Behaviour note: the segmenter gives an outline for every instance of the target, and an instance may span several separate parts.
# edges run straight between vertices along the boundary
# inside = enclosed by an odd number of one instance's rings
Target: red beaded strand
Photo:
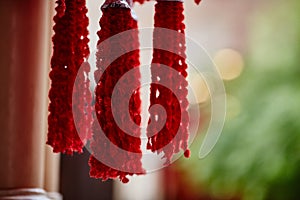
[[[158,153],[163,152],[166,159],[166,164],[170,163],[173,154],[178,153],[182,148],[185,152],[185,156],[189,158],[188,141],[188,124],[189,118],[187,110],[188,103],[187,98],[187,82],[184,78],[180,83],[180,80],[174,80],[172,73],[163,75],[162,78],[160,72],[163,65],[171,68],[179,72],[183,77],[187,77],[187,65],[185,61],[185,38],[177,34],[173,34],[168,36],[162,33],[160,28],[164,28],[176,31],[184,34],[185,26],[183,22],[184,18],[183,13],[183,3],[176,1],[158,1],[155,6],[155,27],[153,36],[154,48],[163,44],[165,48],[170,49],[170,51],[166,51],[161,49],[154,49],[151,71],[152,79],[152,83],[150,89],[150,107],[156,104],[160,104],[166,109],[167,117],[165,126],[155,135],[151,135],[158,130],[155,130],[156,126],[149,126],[147,130],[149,140],[146,148]],[[159,84],[163,79],[169,82],[172,89],[177,91],[180,95],[176,97],[173,91]],[[150,123],[154,123],[155,117],[160,114],[150,110]]]
[[[121,37],[117,37],[112,41],[110,41],[108,46],[105,46],[100,49],[98,45],[97,60],[97,69],[95,72],[95,78],[98,83],[95,91],[96,97],[95,107],[98,120],[94,122],[94,136],[91,144],[91,148],[93,152],[89,162],[90,168],[90,176],[96,178],[100,178],[104,181],[110,178],[118,178],[125,183],[129,181],[126,175],[134,175],[130,172],[143,172],[141,160],[141,150],[140,129],[132,130],[131,136],[124,132],[115,122],[112,112],[111,99],[114,88],[120,78],[128,71],[139,66],[138,34],[137,30],[131,32],[127,38]],[[100,20],[101,29],[98,33],[99,39],[99,44],[114,35],[132,29],[137,29],[137,21],[132,16],[131,10],[126,2],[118,1],[111,3],[106,2],[102,8],[103,14]],[[130,105],[125,107],[118,107],[117,111],[117,115],[122,117],[129,107],[129,111],[134,122],[139,125],[141,121],[140,113],[141,107],[140,90],[136,90],[130,101]],[[121,56],[114,61],[106,68],[106,64],[107,56],[117,48],[131,49],[132,45],[137,49]],[[126,88],[131,84],[140,83],[140,72],[135,72],[131,78],[127,81],[127,85],[121,85],[117,92],[122,94],[122,88]],[[104,164],[100,161],[107,158],[111,160],[122,168],[127,170],[120,171]],[[110,143],[105,143],[104,137],[99,134],[97,123],[99,123],[106,136],[110,141]],[[124,152],[113,151],[113,144],[124,150]],[[133,152],[138,154],[131,154]],[[121,124],[125,126],[126,124]]]
[[[131,97],[128,106],[112,108],[112,94],[118,81],[130,70],[139,67],[138,31],[132,31],[128,38],[119,37],[97,50],[97,69],[94,74],[97,84],[95,92],[96,97],[95,101],[96,119],[94,123],[91,114],[91,105],[92,97],[89,87],[90,83],[88,77],[90,67],[87,61],[89,53],[88,42],[89,42],[87,29],[88,23],[86,4],[85,0],[57,0],[56,14],[54,18],[53,55],[51,61],[51,70],[50,74],[51,86],[49,93],[48,139],[46,143],[53,147],[53,151],[70,154],[77,152],[81,153],[84,145],[90,138],[92,154],[89,161],[91,177],[100,178],[104,181],[110,178],[118,178],[125,183],[129,181],[127,177],[129,175],[145,173],[142,167],[141,159],[142,155],[140,138],[141,134],[140,128],[130,129],[131,136],[124,132],[115,121],[112,110],[116,110],[116,114],[122,118],[129,108],[130,116],[138,126],[141,122],[141,105],[140,92],[137,88]],[[156,104],[160,104],[165,108],[167,115],[166,123],[161,131],[155,130],[157,126],[147,126],[148,138],[147,149],[159,153],[163,152],[168,165],[171,161],[172,157],[182,149],[186,158],[190,156],[188,148],[188,126],[189,118],[187,110],[188,105],[187,96],[187,65],[185,59],[185,42],[184,37],[178,35],[162,35],[159,30],[155,28],[153,42],[156,47],[162,44],[173,52],[158,49],[154,49],[151,71],[152,79],[150,90],[150,107]],[[130,3],[123,0],[107,0],[102,8],[103,14],[100,20],[101,29],[98,33],[99,39],[99,44],[117,34],[129,30],[137,29],[137,21],[133,17]],[[177,1],[158,1],[155,6],[155,27],[169,29],[184,34],[185,26],[183,22],[184,18],[183,11],[183,2]],[[132,49],[136,49],[119,57],[106,68],[106,58],[116,48]],[[126,84],[116,89],[118,93],[123,93],[122,89],[129,86],[140,85],[140,71],[135,71],[130,79],[126,80]],[[177,71],[185,79],[175,80],[171,73],[162,75],[158,71],[163,65]],[[100,162],[108,158],[120,168],[117,169]],[[150,111],[150,123],[155,123],[158,113]],[[159,80],[167,80],[171,86],[169,89],[159,84]],[[106,141],[100,133],[98,123],[110,142]],[[123,152],[115,151],[114,146],[123,149]],[[141,3],[149,0],[132,0]],[[74,92],[77,98],[71,99]],[[194,0],[198,5],[201,0]],[[75,80],[83,84],[75,84]],[[77,113],[73,117],[73,110]]]
[[[58,0],[56,10],[57,12],[54,18],[55,25],[53,29],[55,33],[53,37],[53,55],[51,61],[51,70],[50,74],[51,84],[51,88],[49,92],[50,105],[49,106],[48,127],[48,139],[47,144],[52,146],[54,152],[63,152],[69,154],[76,152],[81,153],[85,141],[91,137],[89,128],[92,120],[88,114],[90,111],[91,94],[89,88],[89,81],[86,77],[90,70],[89,64],[85,62],[89,54],[88,44],[89,40],[87,37],[88,33],[87,29],[88,23],[88,19],[86,15],[87,9],[85,6],[85,0]],[[76,76],[83,84],[74,88],[74,93],[84,91],[84,95],[72,102],[73,88]],[[74,104],[77,112],[84,117],[76,127],[79,129],[77,133],[74,121],[72,109],[72,103]],[[81,65],[83,65],[83,73],[76,75]],[[82,135],[80,139],[78,132]]]

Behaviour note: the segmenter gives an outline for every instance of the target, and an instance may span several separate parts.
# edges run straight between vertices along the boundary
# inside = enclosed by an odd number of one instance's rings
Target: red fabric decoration
[[[112,113],[112,109],[116,109],[117,115],[122,117],[128,109],[128,105],[125,107],[111,108],[111,98],[114,87],[121,77],[130,70],[139,66],[138,32],[134,30],[128,38],[118,37],[109,42],[109,46],[98,48],[97,57],[97,69],[95,73],[95,78],[98,82],[95,93],[96,95],[96,101],[95,106],[97,118],[94,123],[94,136],[91,144],[91,148],[93,152],[89,162],[90,168],[90,176],[96,178],[100,178],[104,181],[110,178],[119,178],[124,184],[129,181],[126,175],[134,175],[130,172],[143,172],[141,160],[141,153],[140,144],[141,146],[140,133],[140,129],[130,131],[135,137],[129,135],[121,130],[115,121]],[[131,10],[126,2],[118,1],[108,3],[107,1],[102,8],[103,15],[100,21],[101,30],[98,33],[100,43],[114,35],[127,30],[137,29],[137,21],[132,16]],[[133,120],[136,124],[140,125],[141,119],[140,115],[141,107],[140,92],[137,90],[131,98],[129,107],[129,111]],[[132,46],[137,47],[135,50],[121,56],[108,66],[105,71],[107,56],[114,52],[114,49],[121,48],[127,49]],[[131,84],[137,83],[140,86],[140,72],[136,72],[127,82],[127,84],[120,87],[117,92],[122,94],[122,88],[126,88]],[[99,161],[108,159],[112,160],[112,162],[126,170],[120,171],[104,164]],[[110,142],[106,143],[97,129],[97,123],[99,123],[103,131]],[[122,152],[114,151],[113,148],[114,145],[127,151]],[[132,155],[131,152],[140,153]],[[121,124],[125,126],[127,124]]]
[[[88,33],[87,29],[88,23],[88,19],[86,16],[87,10],[85,6],[85,0],[58,0],[56,10],[57,12],[54,18],[55,26],[54,25],[53,48],[53,55],[51,61],[51,70],[50,74],[51,84],[51,88],[49,92],[50,106],[49,104],[48,129],[48,139],[47,144],[52,146],[54,152],[64,152],[68,154],[75,152],[81,153],[84,144],[87,139],[91,137],[89,128],[91,123],[91,118],[87,115],[90,111],[91,94],[89,88],[89,82],[86,76],[90,70],[89,64],[85,62],[89,54],[88,44],[89,40],[87,37]],[[72,98],[73,86],[77,75],[82,84],[75,87],[74,89],[75,93],[84,91],[84,95],[79,98],[74,100],[75,109],[83,118],[77,126],[78,131],[81,135],[81,139],[80,139],[75,126],[72,111]],[[81,65],[83,65],[83,73],[76,75]]]
[[[91,139],[91,149],[93,154],[89,161],[91,177],[100,178],[104,181],[110,178],[118,178],[125,183],[129,181],[127,177],[129,175],[145,173],[142,167],[141,158],[141,132],[140,128],[127,127],[126,130],[130,130],[131,136],[124,132],[115,121],[112,113],[115,109],[118,115],[122,120],[129,107],[130,118],[139,126],[141,122],[141,102],[139,89],[135,90],[127,106],[112,106],[112,94],[119,79],[130,70],[139,67],[138,31],[132,31],[128,38],[118,37],[105,46],[97,49],[97,68],[95,75],[97,86],[95,92],[96,97],[95,102],[96,118],[95,122],[90,116],[92,96],[89,87],[88,75],[90,67],[86,60],[89,54],[88,44],[89,40],[87,28],[88,24],[87,11],[84,0],[57,0],[56,14],[54,18],[53,55],[51,61],[51,70],[50,74],[51,86],[49,93],[50,100],[48,122],[48,144],[52,146],[54,152],[61,152],[69,154],[76,152],[80,153],[87,140]],[[162,130],[155,130],[156,126],[148,126],[148,139],[147,149],[158,153],[163,152],[165,156],[167,165],[171,161],[173,154],[178,153],[182,148],[186,157],[191,156],[188,147],[188,124],[189,118],[187,110],[188,103],[187,98],[187,81],[170,81],[175,78],[170,74],[165,74],[159,78],[169,80],[172,85],[171,90],[161,85],[156,81],[159,74],[157,68],[151,67],[152,79],[150,101],[151,106],[155,104],[161,104],[167,112],[167,120]],[[102,7],[103,15],[100,21],[101,30],[98,32],[99,44],[109,38],[123,31],[137,29],[137,22],[132,15],[131,7],[131,1],[117,0],[107,0]],[[185,61],[185,42],[184,37],[161,35],[155,29],[154,34],[154,44],[163,44],[172,49],[173,53],[159,49],[154,49],[152,62],[160,66],[165,65],[179,72],[183,77],[187,76],[187,65]],[[158,1],[155,7],[155,27],[165,28],[184,33],[185,26],[183,22],[183,3],[178,1]],[[140,71],[135,71],[116,92],[120,94],[124,94],[123,87],[140,85]],[[107,57],[117,49],[132,49],[136,49],[121,56],[111,63],[106,63]],[[154,110],[150,114],[151,121],[155,123],[157,114]],[[141,4],[148,0],[132,0]],[[101,127],[106,137],[104,138],[97,125]],[[106,164],[104,160],[110,160],[114,165]],[[180,96],[175,96],[173,89],[179,92]],[[123,152],[116,151],[115,147],[122,148]],[[72,99],[73,91],[78,98]],[[82,84],[74,84],[76,79]],[[126,121],[122,121],[122,125],[126,127]],[[198,4],[202,0],[194,0]],[[105,142],[107,137],[110,142]]]
[[[167,113],[166,123],[162,130],[154,136],[153,133],[158,132],[154,129],[158,126],[148,126],[148,139],[147,149],[149,149],[153,152],[157,151],[157,153],[164,152],[164,156],[166,159],[166,164],[170,163],[173,154],[178,153],[182,148],[185,152],[184,156],[189,157],[190,153],[188,149],[188,124],[189,118],[187,110],[188,103],[187,98],[187,81],[183,79],[185,81],[174,80],[174,76],[170,74],[160,75],[160,68],[164,65],[178,71],[182,76],[187,77],[187,65],[185,61],[185,42],[184,37],[180,37],[176,34],[171,36],[167,36],[161,32],[161,29],[154,29],[154,46],[162,45],[170,50],[170,51],[167,51],[159,49],[154,49],[152,63],[159,67],[151,67],[152,80],[150,98],[150,106],[157,104],[163,105]],[[183,23],[184,18],[183,13],[183,3],[176,1],[158,1],[155,6],[155,27],[171,29],[184,34],[185,25]],[[150,123],[160,120],[155,117],[160,115],[156,111],[150,110]],[[169,81],[171,85],[172,83],[171,90],[159,84],[162,79]],[[181,95],[176,97],[172,90],[176,90]]]

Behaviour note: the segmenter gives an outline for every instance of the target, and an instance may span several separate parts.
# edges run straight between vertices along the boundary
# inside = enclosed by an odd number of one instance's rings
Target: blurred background
[[[296,0],[203,0],[200,6],[196,6],[193,1],[185,1],[185,21],[187,28],[186,34],[206,49],[219,69],[226,88],[227,98],[227,113],[225,125],[220,139],[211,153],[204,159],[200,160],[198,156],[199,148],[210,118],[210,98],[204,81],[199,78],[189,74],[190,83],[195,86],[201,110],[200,128],[196,139],[191,148],[192,154],[190,159],[182,158],[166,169],[141,177],[132,177],[129,184],[124,185],[116,181],[103,182],[88,178],[87,152],[82,156],[61,156],[61,169],[60,190],[66,200],[86,199],[145,200],[184,200],[299,200],[300,178],[300,50],[300,2]],[[95,50],[97,39],[96,32],[99,28],[98,23],[101,13],[99,9],[100,1],[87,0],[89,8],[91,40],[90,47]],[[139,28],[153,27],[154,2],[149,2],[142,6],[138,4],[134,8],[139,20]]]

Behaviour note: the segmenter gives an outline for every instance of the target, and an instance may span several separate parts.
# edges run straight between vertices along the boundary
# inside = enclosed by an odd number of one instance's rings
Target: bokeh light
[[[238,51],[231,49],[221,49],[216,53],[214,57],[214,61],[218,68],[222,78],[224,79],[222,80],[231,80],[237,78],[241,73],[244,67],[244,61],[242,56]]]

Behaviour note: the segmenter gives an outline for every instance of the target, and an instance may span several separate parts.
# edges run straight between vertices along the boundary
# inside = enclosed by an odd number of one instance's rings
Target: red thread
[[[97,69],[95,72],[95,78],[98,82],[95,93],[96,97],[95,107],[98,120],[94,122],[94,132],[93,140],[91,144],[91,148],[93,152],[89,162],[90,168],[90,176],[96,178],[100,178],[104,181],[110,178],[119,178],[124,184],[129,181],[126,175],[132,175],[134,174],[127,171],[134,172],[142,172],[141,153],[140,147],[141,143],[140,136],[140,129],[131,130],[135,137],[128,135],[121,130],[116,123],[112,114],[111,99],[114,87],[118,81],[127,71],[140,65],[139,60],[139,50],[137,49],[119,57],[105,69],[106,61],[106,56],[110,56],[109,54],[114,52],[114,48],[122,48],[127,49],[132,46],[138,47],[138,32],[133,30],[129,38],[118,37],[107,46],[102,48],[98,47],[97,58]],[[137,28],[137,21],[132,18],[131,8],[113,6],[109,6],[102,9],[103,14],[100,20],[101,29],[98,33],[100,43],[114,35],[125,31]],[[140,119],[141,103],[139,90],[131,97],[129,104],[129,109],[131,116],[136,124],[140,125]],[[101,162],[101,159],[110,159],[118,165],[127,170],[121,171],[112,168]],[[105,143],[103,138],[97,129],[97,123],[99,123],[106,136],[110,141],[110,143]],[[140,83],[140,74],[138,71],[127,84]],[[119,107],[116,115],[122,116],[128,107]],[[113,144],[127,151],[128,152],[119,152],[112,150]],[[122,85],[118,92],[122,92],[122,87],[126,87],[129,85]],[[140,153],[134,155],[131,152]]]
[[[176,97],[172,91],[158,84],[152,84],[150,90],[150,106],[157,104],[161,104],[166,109],[167,115],[166,124],[160,132],[153,136],[150,134],[155,133],[155,126],[148,126],[148,141],[147,148],[156,153],[164,152],[164,156],[166,159],[166,164],[170,163],[173,154],[178,153],[182,149],[186,152],[184,156],[189,157],[188,144],[188,124],[189,118],[187,110],[188,103],[187,98],[187,82],[184,78],[184,81],[175,80],[171,73],[159,78],[169,80],[172,85],[171,88],[177,90],[180,95]],[[166,51],[161,49],[154,49],[152,63],[159,67],[151,67],[152,82],[156,83],[159,75],[160,67],[164,65],[178,71],[183,77],[187,77],[187,65],[185,61],[185,42],[184,37],[177,35],[179,34],[166,35],[157,27],[170,29],[184,34],[185,26],[183,22],[184,18],[183,11],[183,2],[162,1],[158,1],[155,6],[155,27],[158,28],[154,30],[154,47],[163,46],[170,51]],[[150,111],[150,118],[152,121],[157,113]],[[162,95],[157,96],[157,92]]]
[[[81,153],[84,143],[87,139],[91,137],[89,128],[92,120],[87,113],[91,112],[90,111],[91,94],[89,90],[89,81],[86,76],[90,70],[89,64],[85,62],[89,54],[88,44],[89,40],[87,37],[88,33],[87,29],[88,23],[88,19],[86,16],[87,10],[85,6],[85,0],[58,0],[56,10],[57,12],[54,18],[55,24],[53,28],[55,33],[52,39],[53,43],[53,53],[51,61],[51,73],[50,71],[51,87],[49,93],[50,104],[49,106],[48,127],[48,139],[47,144],[52,146],[54,152],[61,152],[69,154],[76,152]],[[84,95],[77,99],[73,103],[76,107],[75,108],[84,118],[80,120],[81,123],[77,125],[83,141],[80,138],[77,132],[74,122],[72,110],[72,98],[73,87],[77,73],[81,65],[83,65],[83,72],[86,74],[78,74],[78,78],[82,84],[74,88],[74,92],[84,91]]]

